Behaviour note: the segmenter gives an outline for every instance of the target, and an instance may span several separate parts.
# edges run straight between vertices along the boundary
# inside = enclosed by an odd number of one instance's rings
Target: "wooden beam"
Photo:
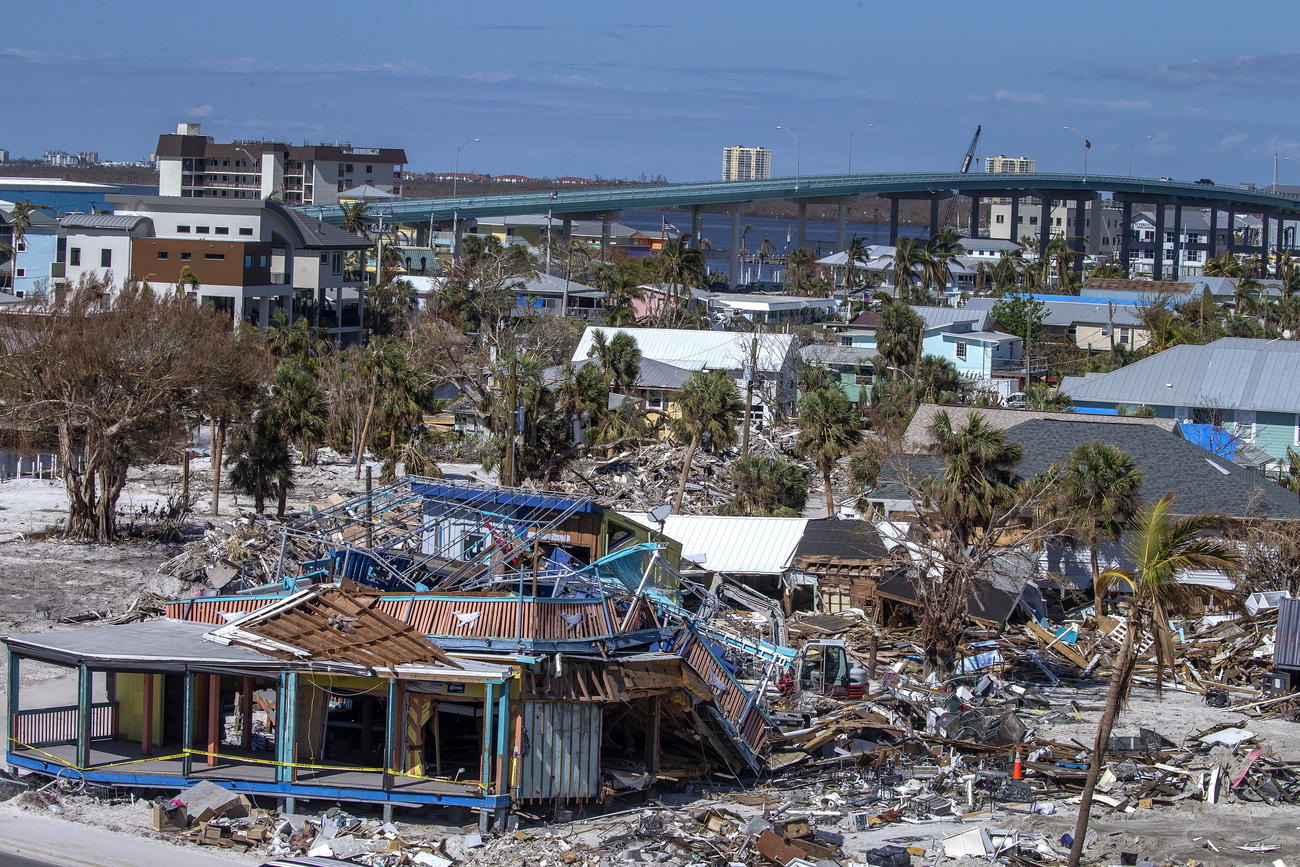
[[[220,675],[209,673],[206,677],[208,682],[207,725],[207,763],[209,767],[215,767],[218,763],[218,754],[221,742],[223,725],[221,715],[220,686]]]

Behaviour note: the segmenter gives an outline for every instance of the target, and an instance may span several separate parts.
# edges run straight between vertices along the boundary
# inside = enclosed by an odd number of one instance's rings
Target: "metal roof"
[[[652,359],[690,370],[740,370],[750,354],[750,341],[755,335],[746,333],[673,329],[593,327],[587,326],[572,356],[574,362],[587,358],[593,344],[594,331],[604,331],[610,340],[617,333],[625,333],[634,338],[643,358]],[[793,336],[786,334],[762,334],[758,336],[758,370],[768,372],[782,371],[793,350]]]
[[[234,665],[276,667],[279,663],[266,655],[240,647],[225,647],[204,638],[213,627],[207,624],[164,619],[120,625],[108,625],[8,637],[3,642],[21,653],[53,660],[126,663],[170,663],[182,667],[187,664]]]
[[[148,217],[136,214],[125,214],[121,215],[111,214],[104,215],[98,214],[68,213],[58,220],[64,228],[82,228],[108,230],[120,230],[129,231],[135,229],[141,222],[152,221]]]
[[[1060,390],[1074,401],[1276,411],[1289,413],[1300,412],[1300,343],[1279,340],[1224,338],[1207,345],[1179,345],[1112,372],[1084,377],[1065,377]]]
[[[807,518],[782,518],[670,515],[665,522],[663,534],[682,543],[683,561],[705,554],[701,567],[710,571],[736,575],[751,574],[780,574],[788,568],[802,538],[808,522]],[[648,527],[658,527],[644,515],[635,515],[634,519]]]
[[[978,331],[987,330],[991,325],[991,318],[989,312],[969,305],[960,308],[941,306],[913,306],[912,310],[923,319],[927,330],[943,328],[959,323],[970,322],[973,329]]]
[[[1108,304],[1106,299],[1061,300],[1040,296],[1035,296],[1044,306],[1043,325],[1055,327],[1068,327],[1079,323],[1092,324],[1102,324],[1111,323],[1124,326],[1137,326],[1143,324],[1135,312],[1137,305],[1132,302]],[[998,299],[988,298],[971,298],[964,309],[987,310],[990,314]]]
[[[635,388],[676,390],[681,389],[687,380],[693,375],[694,371],[646,358],[641,358],[637,379],[634,384]],[[548,385],[563,382],[566,375],[564,365],[548,368],[544,373],[544,380]],[[588,364],[597,363],[593,357],[572,362],[571,367],[575,372]]]

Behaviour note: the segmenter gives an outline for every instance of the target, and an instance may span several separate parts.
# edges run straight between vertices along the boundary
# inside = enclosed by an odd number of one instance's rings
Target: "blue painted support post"
[[[1051,216],[1052,200],[1048,194],[1043,194],[1041,198],[1040,211],[1040,233],[1039,254],[1040,260],[1047,255],[1048,248],[1052,239],[1051,232]]]
[[[78,699],[76,757],[76,766],[83,769],[88,767],[90,758],[90,732],[92,693],[92,674],[86,665],[83,663],[78,666]]]
[[[276,778],[277,782],[293,782],[295,776],[293,766],[296,737],[297,701],[298,676],[296,672],[280,672],[279,699],[277,709],[276,732],[277,761],[281,763],[277,768]]]
[[[496,745],[497,769],[497,778],[496,785],[493,791],[497,794],[502,794],[509,791],[508,769],[509,717],[509,688],[508,683],[503,681],[500,685],[500,693],[497,710],[498,718]]]
[[[20,664],[21,658],[10,649],[7,653],[7,720],[6,731],[8,739],[5,748],[7,752],[15,749],[15,739],[17,728],[17,714],[20,709]]]
[[[395,675],[389,679],[387,694],[387,713],[385,739],[383,786],[385,792],[391,791],[393,780],[392,770],[396,764],[398,737],[401,727],[399,713],[399,684]]]
[[[495,739],[495,735],[493,727],[493,703],[495,699],[495,684],[487,681],[485,688],[483,732],[480,781],[485,787],[490,783],[493,750],[492,745]]]
[[[194,692],[196,676],[193,672],[187,671],[183,675],[183,703],[182,746],[184,753],[182,757],[182,775],[188,778],[191,773],[192,757],[189,752],[193,745],[195,705]]]
[[[1212,206],[1209,209],[1209,226],[1208,245],[1206,249],[1206,259],[1217,257],[1218,209]]]

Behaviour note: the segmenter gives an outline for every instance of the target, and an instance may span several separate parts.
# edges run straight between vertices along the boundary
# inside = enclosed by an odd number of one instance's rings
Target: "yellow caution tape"
[[[213,753],[206,750],[186,749],[174,755],[151,757],[118,762],[99,764],[84,768],[39,748],[10,737],[9,741],[20,748],[38,753],[68,769],[81,772],[156,762],[182,759],[188,756],[216,757],[232,762],[247,763],[307,770],[337,771],[367,773],[386,773],[399,777],[489,789],[490,785],[478,781],[458,780],[442,777],[434,777],[378,767],[337,766],[287,762]]]

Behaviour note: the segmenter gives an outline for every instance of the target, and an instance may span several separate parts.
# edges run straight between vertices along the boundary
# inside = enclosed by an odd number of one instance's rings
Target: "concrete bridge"
[[[731,214],[732,274],[738,271],[742,211],[758,200],[789,200],[798,206],[797,226],[798,246],[804,246],[807,204],[837,205],[837,247],[844,250],[848,206],[864,196],[876,195],[890,200],[890,243],[898,241],[900,200],[930,201],[930,234],[939,229],[939,203],[955,195],[970,197],[972,235],[978,232],[980,207],[984,199],[1008,199],[1011,203],[1011,225],[1016,227],[1022,199],[1033,198],[1040,209],[1040,250],[1051,240],[1050,211],[1052,201],[1075,203],[1075,226],[1084,226],[1086,206],[1107,193],[1123,208],[1123,226],[1120,262],[1128,273],[1132,205],[1156,205],[1156,237],[1165,234],[1165,206],[1175,208],[1174,227],[1181,225],[1181,208],[1209,209],[1210,227],[1206,243],[1186,245],[1214,257],[1224,250],[1266,255],[1269,248],[1281,248],[1283,220],[1300,220],[1300,198],[1245,188],[1162,179],[1049,173],[1019,174],[904,173],[807,176],[750,181],[723,181],[610,188],[566,188],[542,192],[433,199],[405,199],[373,204],[369,212],[390,223],[456,229],[455,245],[459,249],[459,220],[478,217],[549,214],[563,221],[563,237],[567,242],[573,219],[602,219],[608,244],[608,225],[629,208],[689,207],[692,215],[691,239],[698,244],[704,212]],[[1259,215],[1263,222],[1259,245],[1214,245],[1220,211],[1228,215],[1224,225],[1231,226],[1235,214]],[[300,209],[337,225],[343,218],[339,206],[304,206]],[[1152,279],[1162,279],[1163,259],[1156,255]],[[1077,252],[1083,253],[1083,238],[1071,239]],[[1275,228],[1276,242],[1269,244],[1270,221]],[[1176,244],[1181,244],[1181,233],[1175,232]]]

